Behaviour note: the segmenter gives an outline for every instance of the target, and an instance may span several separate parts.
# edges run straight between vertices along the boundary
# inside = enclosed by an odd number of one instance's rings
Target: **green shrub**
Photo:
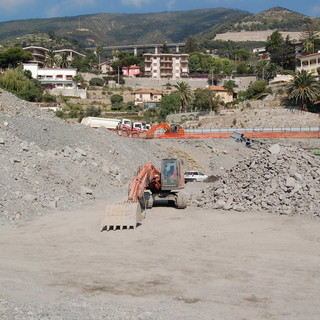
[[[99,78],[92,78],[89,82],[90,85],[93,86],[104,86],[104,82],[103,79]]]
[[[60,118],[63,118],[64,116],[64,112],[60,110],[59,110],[55,112],[55,115]]]
[[[85,115],[86,117],[93,116],[91,117],[96,117],[101,115],[101,108],[93,107],[95,106],[91,106],[86,110]]]
[[[43,100],[45,102],[55,102],[56,100],[56,96],[46,93],[44,94],[43,95],[42,101]]]
[[[118,94],[114,94],[110,97],[112,105],[114,105],[114,104],[123,102],[123,100],[124,100],[122,95]]]

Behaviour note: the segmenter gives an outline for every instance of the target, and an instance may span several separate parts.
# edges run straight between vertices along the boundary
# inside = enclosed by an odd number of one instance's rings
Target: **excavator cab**
[[[164,159],[162,160],[161,171],[161,189],[165,191],[172,190],[180,189],[184,188],[184,180],[182,172],[181,163],[181,161],[177,159]]]

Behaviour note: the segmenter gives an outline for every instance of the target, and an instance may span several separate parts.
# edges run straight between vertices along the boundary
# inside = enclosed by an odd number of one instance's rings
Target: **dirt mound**
[[[95,130],[79,124],[68,124],[56,117],[52,113],[41,110],[33,104],[23,101],[8,93],[3,91],[0,96],[0,173],[2,177],[0,185],[0,216],[11,220],[24,218],[43,213],[52,209],[65,209],[74,207],[94,199],[106,198],[122,192],[125,196],[126,186],[131,180],[136,168],[147,160],[157,163],[160,156],[158,150],[147,140],[124,139],[106,130]]]
[[[301,214],[320,215],[320,200],[318,196],[320,189],[320,160],[314,156],[298,148],[276,144],[266,148],[262,148],[257,153],[250,157],[241,161],[231,169],[226,172],[216,184],[207,184],[200,194],[193,198],[193,204],[202,207],[209,207],[217,209],[244,211],[256,210],[265,211],[282,214]]]

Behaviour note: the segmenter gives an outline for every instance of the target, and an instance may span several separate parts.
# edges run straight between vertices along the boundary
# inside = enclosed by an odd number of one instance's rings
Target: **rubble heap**
[[[0,218],[4,222],[28,218],[58,209],[67,209],[76,207],[96,199],[105,199],[123,196],[126,200],[127,186],[132,179],[136,168],[148,161],[157,163],[162,156],[151,144],[149,140],[129,139],[124,139],[109,131],[102,128],[97,130],[78,124],[69,124],[55,116],[52,112],[44,111],[34,104],[22,100],[3,90],[0,95]]]
[[[271,212],[281,214],[303,214],[320,215],[320,160],[302,149],[276,144],[260,150],[251,157],[240,161],[236,166],[229,170],[215,183],[211,187],[206,184],[206,188],[199,194],[193,198],[193,204],[202,207],[209,207],[217,209],[244,211],[254,210]]]

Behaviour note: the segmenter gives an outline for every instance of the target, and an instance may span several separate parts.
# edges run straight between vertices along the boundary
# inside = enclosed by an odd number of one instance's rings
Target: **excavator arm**
[[[128,202],[136,202],[143,197],[145,189],[157,190],[161,190],[161,174],[159,170],[155,168],[152,163],[148,163],[142,168],[138,168],[138,173],[136,177],[132,182],[128,197]]]

